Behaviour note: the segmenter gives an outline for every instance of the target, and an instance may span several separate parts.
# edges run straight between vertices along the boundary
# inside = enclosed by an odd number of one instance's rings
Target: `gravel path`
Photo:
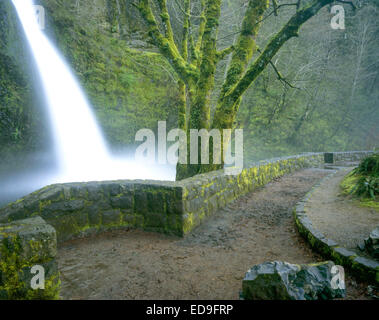
[[[267,261],[282,260],[294,263],[309,263],[323,260],[319,256],[314,254],[295,230],[292,212],[294,206],[312,186],[330,171],[315,169],[307,169],[279,179],[258,190],[239,199],[207,220],[204,224],[183,239],[135,230],[110,232],[95,237],[67,242],[59,248],[59,261],[62,283],[62,298],[67,299],[238,299],[243,277],[251,266]],[[348,299],[364,299],[367,286],[350,279],[347,274]]]
[[[307,214],[312,221],[313,225],[327,237],[335,241],[346,248],[355,249],[358,243],[363,241],[363,239],[368,237],[370,233],[379,223],[379,212],[373,209],[358,206],[354,203],[355,201],[340,194],[340,183],[346,174],[352,170],[352,168],[340,169],[334,176],[323,182],[320,188],[316,189],[306,207],[308,209]]]

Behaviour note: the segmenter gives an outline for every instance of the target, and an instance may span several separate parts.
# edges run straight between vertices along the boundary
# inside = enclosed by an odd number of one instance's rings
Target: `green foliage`
[[[359,178],[358,179],[354,187],[352,188],[351,193],[361,197],[375,199],[378,194],[379,196],[379,154],[375,154],[368,157],[361,161],[360,165],[351,173]]]
[[[31,113],[24,109],[24,105],[28,100],[29,88],[20,67],[16,65],[15,60],[10,57],[6,52],[5,47],[11,37],[8,31],[11,19],[6,11],[8,7],[2,1],[0,4],[0,31],[1,35],[0,42],[0,126],[0,154],[6,154],[10,149],[14,151],[21,147],[25,146],[24,142],[24,138],[29,132],[27,122],[31,115]]]
[[[358,167],[354,170],[355,174],[359,174],[367,176],[375,177],[379,177],[379,153],[378,153],[371,156],[367,157],[363,160],[361,162]]]
[[[374,155],[367,157],[363,160],[361,162],[357,168],[355,169],[342,181],[341,186],[345,193],[354,195],[359,198],[376,200],[376,199],[379,194],[379,154],[374,154]]]
[[[379,178],[377,177],[370,177],[363,176],[361,177],[360,177],[357,183],[353,189],[352,188],[352,193],[358,196],[364,197],[366,198],[370,197],[374,200],[379,193]]]

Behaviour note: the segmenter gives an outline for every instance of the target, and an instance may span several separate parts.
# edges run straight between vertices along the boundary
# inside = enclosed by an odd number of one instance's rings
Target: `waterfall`
[[[116,159],[111,155],[91,108],[78,82],[75,78],[68,65],[40,28],[36,18],[32,0],[12,0],[29,44],[38,69],[47,103],[53,134],[54,147],[59,163],[60,172],[55,181],[60,182],[123,179],[149,179],[172,180],[174,176],[173,172],[138,163],[131,159]]]

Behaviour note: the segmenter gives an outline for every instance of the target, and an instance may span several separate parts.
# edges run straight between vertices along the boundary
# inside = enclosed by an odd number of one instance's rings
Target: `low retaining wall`
[[[242,195],[257,188],[282,175],[304,167],[319,166],[323,164],[323,154],[316,153],[263,161],[251,168],[244,169],[239,175],[225,175],[223,170],[200,175],[177,182],[145,181],[134,180],[59,184],[48,186],[27,196],[22,199],[11,204],[0,210],[0,223],[4,223],[37,216],[41,217],[57,230],[58,243],[76,237],[113,228],[128,227],[182,236],[200,224],[203,219]]]
[[[250,168],[246,168],[239,175],[225,175],[223,171],[218,171],[197,176],[181,181],[180,184],[183,188],[183,233],[185,234],[191,231],[195,227],[199,225],[204,218],[210,215],[219,209],[224,207],[233,200],[266,184],[276,178],[288,173],[307,167],[316,167],[323,164],[323,153],[313,153],[295,156],[262,161]]]
[[[325,153],[324,155],[324,159],[325,163],[331,164],[335,164],[341,162],[355,162],[359,161],[368,156],[373,154],[375,152],[371,151],[352,151],[350,152],[343,152]]]
[[[225,175],[223,170],[200,175],[177,182],[130,180],[99,182],[57,184],[45,187],[5,207],[0,210],[0,223],[5,223],[37,216],[41,216],[44,220],[56,229],[58,242],[95,232],[122,227],[141,228],[145,230],[173,234],[181,237],[200,224],[203,219],[237,198],[255,189],[284,174],[306,167],[324,165],[325,153],[309,153],[300,155],[262,161],[236,175]],[[369,152],[345,152],[333,154],[335,159],[363,159]]]
[[[170,233],[182,236],[182,189],[172,182],[136,181],[111,181],[109,182],[95,182],[59,184],[48,186],[0,210],[0,223],[36,216],[40,216],[57,230],[58,243],[71,238],[109,229],[123,227],[138,227],[151,231]]]
[[[262,161],[236,175],[225,175],[224,171],[217,171],[176,182],[147,181],[135,180],[58,184],[48,186],[0,209],[0,246],[5,247],[11,238],[22,239],[23,235],[22,227],[9,233],[4,231],[11,230],[9,223],[23,224],[31,223],[35,226],[40,224],[42,229],[50,228],[56,232],[56,240],[47,240],[56,251],[56,241],[61,242],[76,237],[84,236],[90,233],[99,232],[115,228],[141,228],[145,230],[183,236],[197,226],[208,216],[237,198],[262,186],[276,178],[302,168],[320,166],[324,164],[324,153],[309,153],[295,156]],[[18,264],[9,259],[6,263],[0,264],[0,299],[3,291],[14,287],[13,280],[6,276],[5,268],[18,268]],[[44,252],[41,248],[41,257],[37,255],[32,259],[25,259],[25,266],[34,263],[46,263]],[[18,241],[20,247],[15,251],[8,251],[14,255],[21,254],[26,244]],[[56,295],[54,289],[48,292],[47,297],[52,297]],[[366,155],[360,151],[356,157],[361,158]],[[49,260],[53,261],[56,256],[50,255]],[[351,153],[344,153],[349,158]],[[24,290],[24,297],[29,296]],[[340,152],[338,157],[344,157]],[[5,253],[0,258],[4,259]],[[53,271],[51,277],[55,277]]]
[[[340,246],[337,242],[327,238],[318,230],[313,226],[312,221],[308,218],[307,213],[306,204],[312,196],[314,190],[321,187],[321,184],[331,178],[336,173],[334,172],[324,178],[310,190],[302,200],[297,205],[294,210],[295,223],[299,232],[308,242],[312,248],[326,258],[331,259],[338,264],[350,269],[355,276],[361,279],[374,283],[379,284],[379,263],[375,260],[360,256],[357,253]]]

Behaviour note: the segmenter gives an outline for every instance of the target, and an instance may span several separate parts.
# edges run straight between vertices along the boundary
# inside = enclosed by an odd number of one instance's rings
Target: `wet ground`
[[[135,230],[114,231],[94,237],[66,242],[59,249],[59,265],[61,273],[62,287],[61,295],[65,299],[238,299],[243,277],[248,269],[254,265],[268,261],[281,260],[293,263],[310,263],[324,260],[319,256],[314,254],[295,229],[292,212],[293,207],[305,194],[309,189],[331,171],[318,169],[307,169],[278,179],[261,189],[242,197],[210,218],[184,239]],[[367,284],[354,281],[347,272],[347,299],[366,299]]]
[[[372,208],[359,206],[353,198],[341,195],[340,188],[340,184],[342,180],[353,168],[345,168],[340,170],[329,179],[321,184],[321,187],[316,189],[313,193],[311,198],[307,205],[307,215],[311,220],[316,229],[322,232],[326,237],[335,241],[344,247],[351,249],[356,249],[358,244],[363,242],[364,239],[368,237],[371,232],[379,223],[379,212]]]

